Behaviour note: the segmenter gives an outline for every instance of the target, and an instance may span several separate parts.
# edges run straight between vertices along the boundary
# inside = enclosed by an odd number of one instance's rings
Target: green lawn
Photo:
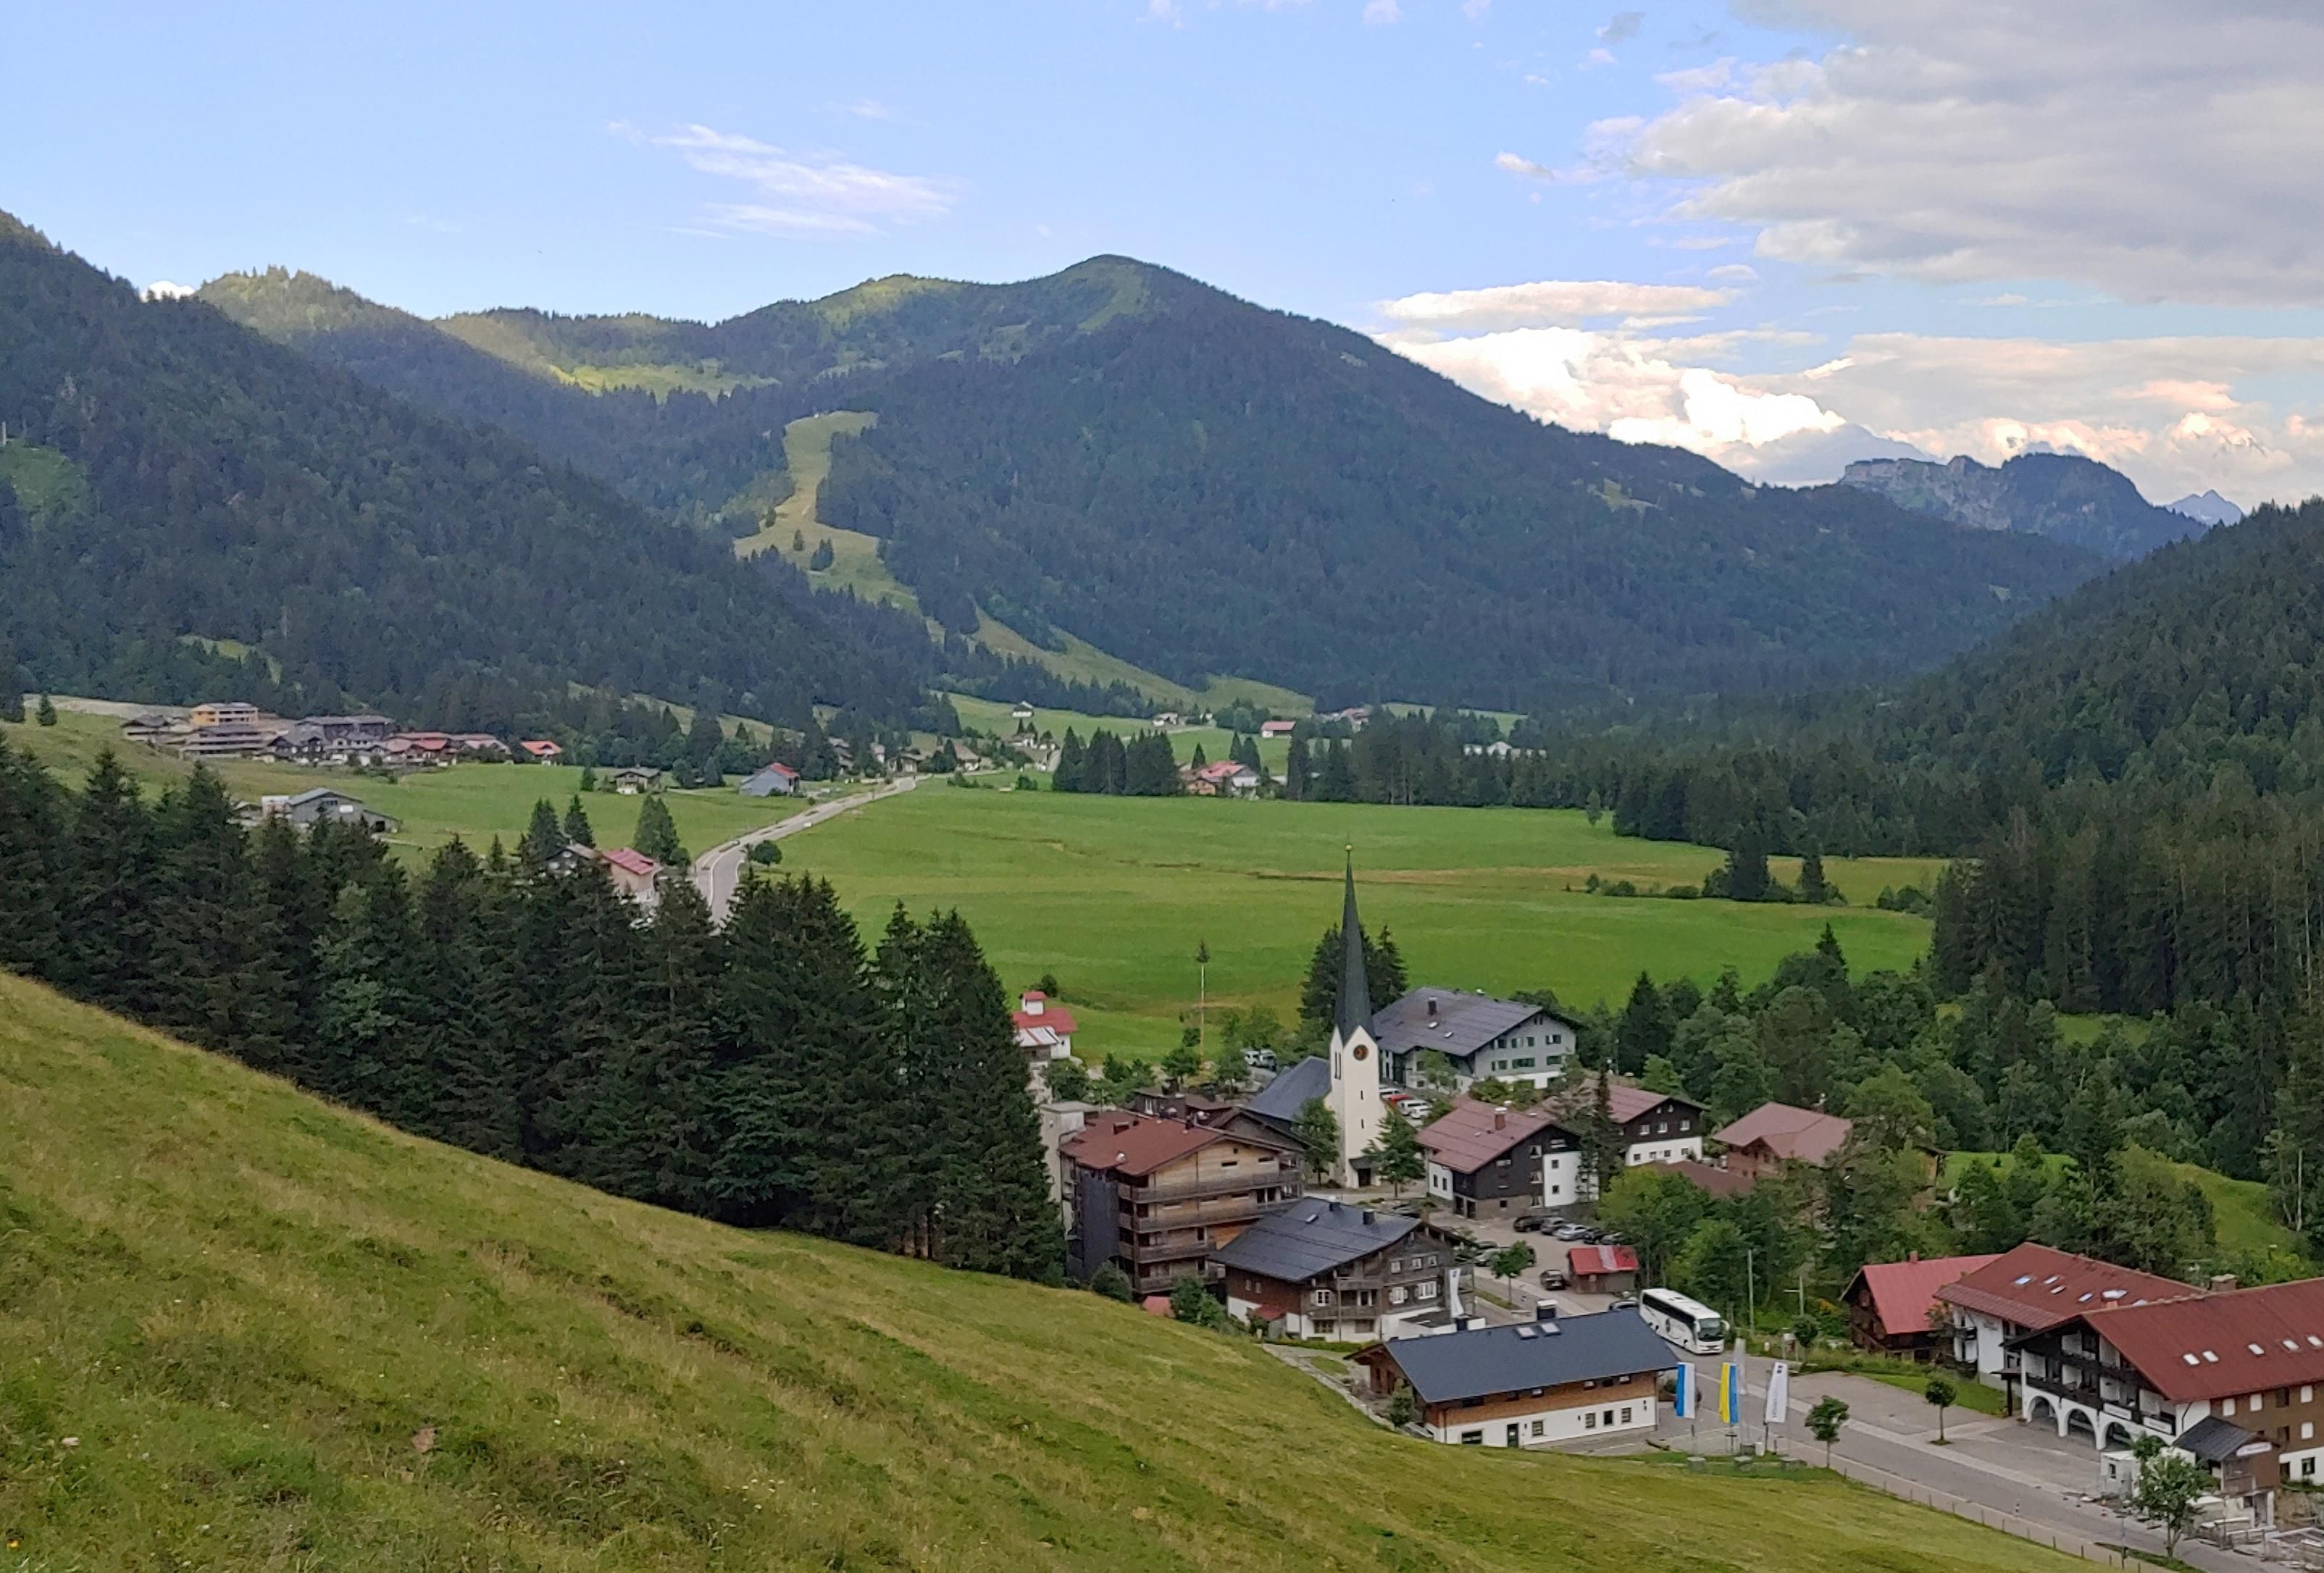
[[[0,1539],[9,1573],[107,1568],[647,1570],[890,1568],[966,1573],[1074,1569],[1303,1573],[1343,1569],[1611,1573],[1683,1567],[1707,1573],[2063,1573],[2057,1554],[1825,1476],[1764,1481],[1433,1444],[1391,1434],[1245,1339],[1196,1330],[1090,1294],[988,1279],[786,1235],[746,1233],[635,1205],[393,1133],[268,1080],[0,975]]]
[[[1157,1053],[1176,1041],[1178,1015],[1196,1002],[1195,947],[1208,943],[1212,1001],[1270,1003],[1287,1019],[1314,940],[1338,915],[1342,846],[1355,845],[1366,924],[1393,932],[1417,981],[1498,991],[1549,987],[1575,1005],[1623,998],[1639,970],[1711,982],[1730,962],[1753,982],[1784,955],[1810,948],[1828,921],[1858,969],[1907,967],[1927,946],[1925,921],[1862,906],[1818,908],[1594,897],[1582,892],[1587,875],[1657,882],[1699,881],[1723,856],[1711,848],[1619,839],[1572,811],[1441,809],[1197,799],[1123,799],[952,787],[934,783],[786,842],[786,866],[829,876],[862,922],[881,924],[895,903],[959,907],[1012,989],[1053,970],[1087,1026],[1076,1045],[1086,1053]],[[1858,897],[1928,873],[1931,864],[1831,861],[1831,877]]]
[[[399,830],[384,839],[403,853],[420,856],[457,836],[481,851],[498,834],[511,847],[523,832],[535,800],[547,796],[562,814],[583,773],[576,768],[509,764],[465,764],[412,773],[392,782],[366,775],[254,761],[223,761],[213,767],[235,794],[246,801],[329,784],[401,822]],[[123,763],[156,791],[185,777],[190,768],[174,756],[121,741],[118,719],[66,711],[55,727],[0,724],[0,733],[77,786],[103,749],[111,745]],[[731,786],[663,793],[687,849],[695,854],[743,832],[786,818],[803,805],[787,798],[749,799]],[[625,845],[634,829],[641,799],[598,791],[584,799],[599,845]]]

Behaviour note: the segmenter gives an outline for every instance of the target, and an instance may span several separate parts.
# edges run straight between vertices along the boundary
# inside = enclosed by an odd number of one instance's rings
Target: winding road
[[[739,886],[749,849],[760,842],[780,840],[881,799],[915,789],[921,777],[907,774],[868,794],[834,799],[788,818],[717,845],[693,860],[691,878],[710,908],[714,922],[723,924]]]

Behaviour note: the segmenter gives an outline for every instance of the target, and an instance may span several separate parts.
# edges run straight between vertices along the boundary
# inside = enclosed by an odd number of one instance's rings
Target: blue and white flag
[[[1674,1402],[1676,1417],[1683,1419],[1696,1419],[1700,1401],[1696,1371],[1692,1363],[1681,1363],[1676,1366]]]

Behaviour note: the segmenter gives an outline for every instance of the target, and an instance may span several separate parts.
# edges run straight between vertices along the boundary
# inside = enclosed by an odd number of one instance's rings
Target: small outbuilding
[[[800,778],[798,771],[779,762],[771,762],[742,781],[738,788],[742,796],[762,798],[771,796],[790,796],[796,792]]]

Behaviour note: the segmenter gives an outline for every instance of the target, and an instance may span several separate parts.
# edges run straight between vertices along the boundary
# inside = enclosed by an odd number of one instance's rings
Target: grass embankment
[[[1173,1324],[1087,1294],[974,1277],[788,1236],[749,1234],[641,1207],[410,1138],[10,978],[0,977],[0,1532],[9,1569],[333,1568],[1121,1569],[1731,1569],[1745,1573],[2065,1568],[2053,1553],[1827,1478],[1766,1481],[1670,1476],[1612,1463],[1443,1448],[1388,1434],[1250,1344]]]
[[[292,794],[325,785],[344,791],[399,821],[400,829],[383,839],[401,853],[418,858],[458,836],[481,852],[496,834],[512,849],[524,830],[535,801],[546,796],[560,813],[580,787],[581,769],[559,766],[471,763],[413,772],[392,781],[369,775],[260,761],[226,760],[211,766],[235,796],[251,802],[269,794]],[[176,756],[122,741],[117,718],[63,711],[55,728],[0,723],[0,734],[77,787],[103,749],[111,746],[120,761],[152,790],[160,790],[189,776],[192,767]],[[686,846],[696,854],[746,831],[784,819],[805,805],[788,798],[746,799],[732,786],[666,793],[662,795]],[[630,842],[641,799],[600,791],[583,796],[599,845],[611,847]]]
[[[1716,849],[1617,838],[1577,811],[1472,810],[1194,799],[1131,799],[954,788],[931,781],[918,791],[786,841],[786,866],[832,877],[861,921],[878,924],[893,905],[959,906],[1011,988],[1054,970],[1086,1028],[1075,1046],[1086,1054],[1157,1053],[1177,1041],[1179,1013],[1195,1005],[1197,943],[1209,944],[1208,998],[1215,1005],[1267,1002],[1288,1022],[1315,939],[1338,915],[1342,847],[1354,844],[1366,924],[1393,932],[1416,981],[1493,991],[1550,988],[1576,1007],[1624,999],[1641,968],[1661,980],[1688,975],[1708,986],[1729,962],[1754,983],[1785,955],[1811,948],[1828,921],[1857,969],[1907,967],[1927,946],[1925,921],[1862,906],[1821,908],[1587,896],[1587,875],[1655,882],[1698,881],[1723,858]],[[1933,874],[1934,864],[1829,860],[1828,871],[1852,896]]]
[[[2195,1182],[2212,1205],[2218,1253],[2224,1260],[2243,1265],[2266,1282],[2281,1282],[2310,1275],[2315,1271],[2315,1256],[2305,1239],[2282,1221],[2265,1182],[2235,1179],[2195,1164],[2173,1163],[2170,1166],[2180,1180]],[[1948,1154],[1941,1181],[1946,1189],[1957,1185],[1965,1168],[1975,1164],[1993,1164],[1997,1174],[2006,1174],[2015,1163],[2010,1154],[1959,1152]],[[2045,1154],[2045,1166],[2052,1177],[2071,1161],[2062,1154]]]

